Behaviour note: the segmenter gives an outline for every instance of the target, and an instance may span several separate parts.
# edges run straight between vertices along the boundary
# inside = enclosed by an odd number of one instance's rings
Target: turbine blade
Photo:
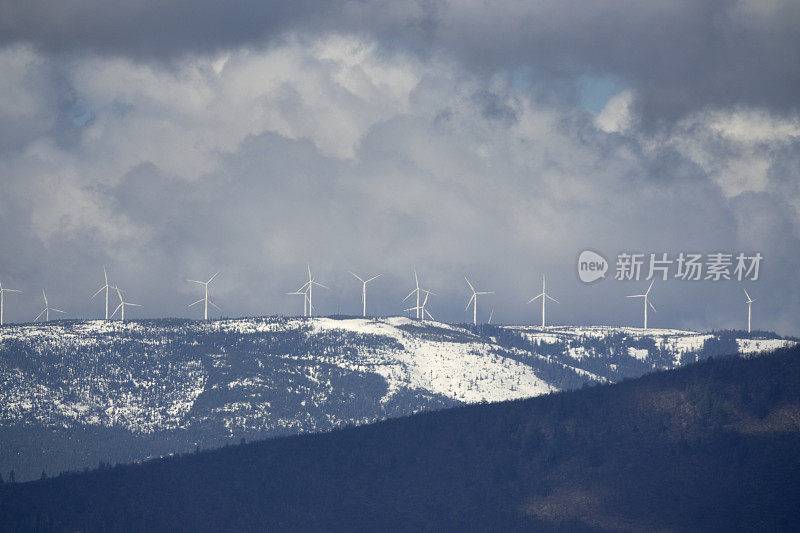
[[[476,297],[476,293],[473,293],[473,294],[469,300],[465,308],[465,312],[471,304],[472,302]]]
[[[489,294],[494,294],[494,291],[483,291],[482,292],[478,292],[476,293],[482,295]]]
[[[103,267],[105,281],[106,285],[108,285],[108,281],[107,272],[105,265]]]
[[[747,289],[743,289],[748,301],[752,301],[751,297],[749,295],[746,290]]]
[[[48,310],[61,313],[65,314],[65,311],[60,310],[55,308],[51,308]]]
[[[205,283],[208,284],[221,272],[218,271]]]
[[[649,294],[650,290],[651,290],[654,283],[655,279],[653,279],[647,290],[645,294]]]
[[[558,300],[548,295],[544,295],[551,300],[556,303],[561,303]]]
[[[635,298],[644,297],[647,295],[643,294],[638,294],[640,295],[633,295],[625,296],[628,298]]]
[[[311,283],[320,287],[330,290],[329,287],[326,286],[322,284],[315,281],[312,281]]]
[[[380,277],[381,277],[382,274],[377,274],[379,275],[374,276],[366,281],[365,283],[368,283]]]
[[[42,289],[42,290],[44,301],[46,305],[46,308],[48,304],[47,301],[46,295],[44,289]]]
[[[654,312],[657,312],[656,309],[650,301],[648,299],[648,303],[650,307],[651,307]]]
[[[413,290],[401,301],[405,301],[413,295],[415,295],[413,294],[419,290],[418,288]]]
[[[470,288],[473,292],[473,293],[476,292],[474,288],[466,276],[464,276],[464,277]]]
[[[356,278],[363,283],[365,283],[364,280],[357,275],[351,271],[347,271]]]
[[[528,304],[529,304],[541,297],[544,296],[544,293],[542,293],[530,299],[527,303]]]
[[[218,310],[221,311],[221,308],[215,304],[214,304],[209,298],[208,303],[214,307]]]
[[[204,301],[204,298],[201,298],[201,299],[193,303],[188,305],[187,307],[191,307],[200,303]]]
[[[425,310],[425,312],[428,316],[430,319],[435,321],[435,319],[432,315],[428,310]]]
[[[33,322],[34,322],[38,321],[41,316],[48,310],[46,309],[44,310],[42,310],[39,315],[35,318]]]
[[[200,281],[191,279],[187,279],[187,282],[193,282],[199,284],[205,285],[207,283]]]
[[[110,317],[114,318],[113,317],[122,306],[123,305],[121,302],[110,316]]]
[[[96,293],[94,293],[90,299],[92,299],[98,295],[104,290],[108,287],[107,286],[103,286],[105,287],[101,287]]]

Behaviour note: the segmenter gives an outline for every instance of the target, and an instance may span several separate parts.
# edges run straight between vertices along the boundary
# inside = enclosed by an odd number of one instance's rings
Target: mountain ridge
[[[43,469],[52,473],[110,462],[131,461],[234,442],[308,432],[317,432],[466,403],[501,401],[578,388],[587,384],[612,382],[715,355],[740,350],[766,350],[794,342],[763,334],[745,338],[739,333],[704,334],[674,330],[650,330],[646,334],[635,328],[589,327],[481,326],[477,328],[401,318],[300,318],[272,317],[203,322],[184,320],[133,321],[129,322],[79,321],[4,326],[0,344],[0,473],[14,469],[19,480],[36,478]]]

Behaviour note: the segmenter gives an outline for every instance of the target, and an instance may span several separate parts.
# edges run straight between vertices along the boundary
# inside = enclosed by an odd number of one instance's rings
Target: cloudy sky
[[[93,317],[102,312],[102,303],[88,298],[102,283],[103,264],[132,301],[143,304],[131,316],[198,316],[185,306],[201,295],[185,278],[204,279],[221,270],[211,294],[227,316],[299,313],[303,300],[283,294],[302,284],[308,262],[318,280],[332,288],[314,293],[320,313],[356,313],[360,307],[360,285],[349,273],[383,276],[370,285],[370,310],[382,314],[400,313],[417,267],[423,286],[435,291],[428,308],[441,320],[467,321],[465,273],[479,289],[497,291],[483,300],[478,314],[509,323],[538,322],[540,307],[524,303],[540,289],[542,274],[559,303],[547,310],[555,323],[639,325],[642,306],[624,296],[645,289],[649,281],[580,283],[575,259],[587,247],[613,260],[618,252],[762,252],[759,281],[657,281],[651,326],[702,329],[745,327],[744,286],[754,298],[754,327],[800,335],[800,44],[800,4],[792,0],[626,1],[367,1],[223,2],[214,0],[53,2],[0,0],[0,282],[24,293],[7,295],[7,320],[30,321],[41,308],[41,289],[71,317]]]

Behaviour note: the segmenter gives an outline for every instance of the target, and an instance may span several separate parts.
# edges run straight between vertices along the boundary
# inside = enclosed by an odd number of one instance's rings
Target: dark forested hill
[[[796,530],[800,525],[800,350],[794,348],[755,358],[714,358],[682,368],[619,383],[518,401],[460,407],[321,434],[288,437],[31,482],[0,486],[0,523],[5,529],[112,530],[381,530],[459,529],[498,530],[532,529],[657,531]]]

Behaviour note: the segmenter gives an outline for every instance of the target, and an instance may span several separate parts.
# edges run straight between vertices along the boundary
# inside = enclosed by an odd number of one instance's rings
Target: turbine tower
[[[649,300],[649,293],[653,285],[655,280],[652,280],[650,285],[645,293],[641,294],[627,296],[627,298],[644,298],[644,330],[647,331],[647,323],[648,305],[655,313],[656,309]]]
[[[49,307],[49,306],[44,289],[42,289],[43,296],[45,304],[45,308],[40,313],[34,320],[36,323],[42,315],[45,315],[45,321],[49,323],[49,311],[58,312],[64,314],[65,312],[61,310],[54,308]]]
[[[204,303],[204,320],[208,321],[208,306],[209,304],[221,311],[219,307],[210,300],[208,292],[209,285],[214,278],[220,273],[216,272],[208,281],[202,282],[204,281],[192,280],[190,279],[186,281],[199,284],[204,286],[204,297],[189,305],[188,307],[191,307],[202,302]]]
[[[90,299],[92,299],[105,290],[105,320],[109,320],[109,291],[111,287],[109,284],[107,273],[105,266],[103,267],[105,283]]]
[[[542,327],[544,328],[546,324],[545,322],[546,310],[546,300],[549,299],[556,303],[560,303],[560,302],[546,293],[546,289],[545,276],[543,276],[542,292],[538,295],[528,301],[527,304],[529,304],[533,302],[539,298],[542,298]]]
[[[22,292],[22,291],[14,289],[3,288],[0,282],[0,326],[4,325],[4,294],[7,292]]]
[[[376,275],[371,278],[364,280],[360,277],[351,271],[350,273],[357,279],[362,282],[362,316],[366,318],[366,285],[370,282],[381,276],[381,274]]]
[[[749,295],[745,289],[744,292],[746,296],[746,302],[748,306],[748,307],[747,330],[749,334],[751,331],[751,304],[758,299],[752,299]]]
[[[304,304],[303,317],[307,316],[308,297],[306,292],[298,290],[299,291],[285,293],[288,295],[302,295]]]
[[[425,293],[425,296],[421,305],[419,306],[409,308],[404,310],[407,312],[412,311],[416,311],[417,315],[422,317],[422,319],[424,322],[426,314],[431,320],[435,320],[431,313],[426,309],[427,302],[430,295],[436,295],[433,292],[425,289],[420,289],[420,291]]]
[[[125,305],[136,306],[141,306],[140,304],[136,304],[124,301],[122,297],[121,291],[117,286],[113,286],[117,293],[120,303],[114,311],[111,316],[113,318],[117,311],[121,309],[121,321],[124,322],[125,320]]]
[[[318,286],[329,290],[329,287],[315,281],[315,278],[311,275],[310,265],[307,265],[308,275],[308,281],[295,291],[287,294],[298,295],[304,295],[304,317],[306,316],[311,317],[314,309],[315,309],[312,302],[313,286]]]
[[[473,293],[466,306],[465,312],[472,303],[473,305],[473,324],[477,326],[477,303],[479,295],[493,294],[495,291],[476,291],[472,284],[470,282],[465,275],[465,279],[470,288]]]
[[[407,299],[416,294],[416,306],[409,309],[416,311],[416,319],[420,319],[420,297],[421,289],[420,289],[418,277],[416,269],[414,269],[415,287],[403,300],[405,302]],[[421,317],[424,318],[424,315]]]

